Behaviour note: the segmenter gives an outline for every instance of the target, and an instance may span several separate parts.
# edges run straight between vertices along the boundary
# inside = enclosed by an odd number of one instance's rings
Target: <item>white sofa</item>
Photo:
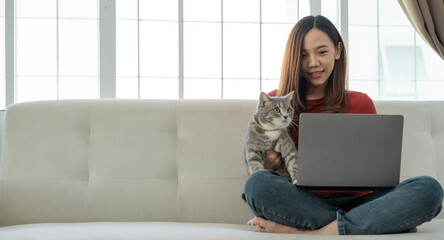
[[[63,100],[22,103],[9,106],[5,113],[0,175],[0,240],[23,239],[214,239],[308,239],[306,235],[296,235],[255,233],[252,228],[244,224],[253,216],[241,197],[246,176],[246,170],[242,156],[243,140],[247,122],[256,109],[257,101],[237,100]],[[404,115],[405,121],[402,162],[402,179],[420,175],[430,175],[443,182],[444,174],[444,102],[375,102],[379,113]],[[436,219],[419,227],[419,233],[373,236],[349,236],[345,239],[444,239],[444,215],[440,214]],[[327,239],[311,235],[309,239]],[[336,235],[328,238],[342,238]]]

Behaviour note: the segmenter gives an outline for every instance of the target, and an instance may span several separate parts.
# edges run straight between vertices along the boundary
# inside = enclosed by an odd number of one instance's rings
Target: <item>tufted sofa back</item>
[[[46,222],[137,221],[160,221],[244,223],[253,216],[248,207],[241,199],[246,172],[243,156],[243,140],[247,123],[256,109],[257,102],[246,100],[65,100],[22,103],[9,106],[4,117],[3,146],[0,169],[0,226],[29,223]],[[444,102],[375,102],[379,113],[401,114],[405,115],[402,168],[402,178],[420,175],[432,175],[442,181],[444,158]]]
[[[404,116],[404,123],[403,144],[401,168],[401,180],[415,176],[428,175],[436,178],[442,183],[444,183],[444,102],[422,101],[375,101],[378,114],[399,114]]]

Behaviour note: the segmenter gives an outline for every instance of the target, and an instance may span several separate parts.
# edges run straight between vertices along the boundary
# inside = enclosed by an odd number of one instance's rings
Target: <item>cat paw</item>
[[[296,179],[294,180],[293,180],[292,184],[297,185],[297,179]]]
[[[255,225],[254,220],[255,218],[252,219],[247,222],[247,225],[252,226],[256,226],[256,223]]]

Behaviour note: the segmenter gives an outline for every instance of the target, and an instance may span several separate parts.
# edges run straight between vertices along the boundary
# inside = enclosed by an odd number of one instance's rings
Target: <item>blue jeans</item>
[[[252,174],[247,180],[244,193],[248,204],[256,216],[261,217],[285,225],[301,229],[308,229],[313,230],[318,229],[336,220],[338,221],[338,230],[340,235],[353,234],[371,234],[396,233],[411,229],[436,217],[442,209],[443,191],[441,185],[433,178],[424,176],[412,178],[404,181],[394,188],[383,190],[378,190],[364,196],[346,196],[331,198],[322,198],[310,192],[291,183],[278,173],[270,170],[259,170]]]

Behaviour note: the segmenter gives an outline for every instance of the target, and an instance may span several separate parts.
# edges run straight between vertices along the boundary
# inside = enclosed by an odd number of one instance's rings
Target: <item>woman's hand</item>
[[[274,149],[277,142],[277,141],[278,140],[274,141],[270,149],[266,151],[266,153],[264,163],[264,169],[272,170],[276,170],[280,165],[282,161],[281,155],[279,152],[275,152]],[[248,167],[247,168],[247,175],[249,176],[251,174]]]
[[[282,158],[280,153],[274,151],[277,141],[278,140],[274,141],[270,149],[266,151],[266,154],[264,164],[264,169],[275,170],[279,167],[282,161]]]

